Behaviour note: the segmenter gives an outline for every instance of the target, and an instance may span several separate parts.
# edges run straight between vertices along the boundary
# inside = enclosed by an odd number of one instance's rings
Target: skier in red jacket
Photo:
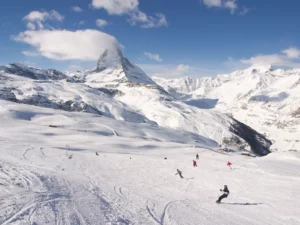
[[[228,161],[227,163],[227,167],[228,165],[232,170],[231,164],[232,166],[232,163]]]
[[[197,163],[194,159],[193,161],[193,166],[196,167],[197,167]]]

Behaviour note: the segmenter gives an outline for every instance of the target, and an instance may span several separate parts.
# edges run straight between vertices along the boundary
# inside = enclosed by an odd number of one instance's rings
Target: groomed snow
[[[300,221],[298,200],[300,196],[300,156],[298,151],[277,152],[261,158],[246,157],[238,154],[219,152],[211,142],[204,138],[197,143],[186,133],[149,124],[128,123],[86,113],[73,113],[14,103],[0,100],[0,224],[29,224],[33,225],[44,224],[136,224],[193,225],[197,224],[214,225],[218,224],[237,225],[269,224],[276,225],[298,225]],[[227,184],[231,194],[219,205],[214,202],[220,194],[219,189]],[[197,153],[199,154],[198,167],[192,167],[192,161]],[[175,174],[178,167],[183,172],[184,180]],[[227,160],[233,162],[233,170],[226,166]],[[181,143],[173,142],[179,139]]]

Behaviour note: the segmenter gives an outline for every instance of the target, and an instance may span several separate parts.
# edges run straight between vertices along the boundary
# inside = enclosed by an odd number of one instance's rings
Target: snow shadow
[[[63,150],[74,151],[87,151],[88,149],[77,148],[71,147],[53,147],[55,148]]]
[[[50,116],[53,114],[47,113],[40,113],[39,111],[39,113],[27,111],[21,111],[11,110],[11,113],[15,119],[25,120],[27,121],[31,121],[31,119],[37,115]]]
[[[264,94],[252,96],[250,99],[250,101],[268,102],[279,102],[283,101],[290,96],[289,95],[289,94],[285,92],[282,92],[274,96],[262,95]]]
[[[264,203],[223,203],[222,204],[233,205],[237,205],[252,206],[257,205],[261,205]]]
[[[217,104],[219,100],[220,99],[208,99],[202,98],[204,99],[196,99],[185,101],[184,102],[185,104],[196,107],[202,109],[211,109],[215,108],[215,107]]]

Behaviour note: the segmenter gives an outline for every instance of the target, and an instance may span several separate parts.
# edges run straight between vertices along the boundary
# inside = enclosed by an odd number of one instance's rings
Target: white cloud
[[[128,21],[129,21],[131,25],[135,25],[138,24],[143,28],[156,28],[164,26],[167,26],[167,21],[165,15],[161,13],[157,13],[153,16],[149,16],[145,13],[139,10],[139,0],[92,0],[92,6],[97,9],[104,9],[111,15],[128,15],[129,17]]]
[[[27,28],[33,30],[37,27],[41,29],[45,28],[44,27],[43,22],[47,21],[48,20],[59,21],[63,21],[64,19],[64,17],[56,11],[54,10],[53,10],[49,12],[43,11],[33,11],[31,12],[22,19],[26,21],[27,21]]]
[[[109,14],[114,15],[120,15],[125,14],[137,9],[138,8],[139,0],[92,0],[92,6],[95,8],[100,9],[102,8],[106,10]]]
[[[145,23],[140,26],[143,28],[158,28],[163,26],[167,26],[168,25],[165,15],[160,13],[157,13],[156,16],[156,18],[151,16],[148,16],[148,18],[145,22]]]
[[[281,51],[289,58],[293,58],[295,59],[300,58],[300,50],[296,48],[292,47],[288,49]]]
[[[42,21],[46,20],[47,17],[49,17],[49,13],[47,12],[33,11],[31,12],[23,18],[24,20],[29,21]]]
[[[43,11],[33,11],[31,12],[23,18],[24,20],[33,22],[38,21],[55,20],[59,21],[63,21],[64,17],[56,11],[54,10],[53,10],[49,12]]]
[[[189,71],[190,70],[190,66],[188,65],[182,64],[180,64],[177,66],[175,71],[178,73],[184,73]]]
[[[155,54],[148,52],[144,52],[144,55],[150,59],[160,62],[164,61],[161,59],[159,54]]]
[[[207,6],[209,8],[216,7],[229,9],[232,14],[234,14],[237,9],[238,9],[238,5],[236,4],[236,0],[203,0],[203,4]]]
[[[157,28],[168,25],[167,22],[165,15],[160,13],[156,13],[155,16],[156,17],[146,15],[146,14],[142,12],[137,10],[138,11],[134,11],[129,14],[129,22],[133,25],[137,25],[135,24],[140,23],[142,28]]]
[[[231,13],[233,14],[238,7],[235,1],[236,0],[230,0],[232,1],[227,1],[224,3],[224,7],[230,9]]]
[[[28,22],[26,25],[28,29],[33,30],[35,30],[36,26],[35,27],[34,23]]]
[[[73,11],[78,13],[84,11],[79,7],[77,6],[73,6],[71,7],[72,11]]]
[[[27,30],[27,31],[21,33],[13,39],[20,42],[26,43],[35,48],[38,53],[43,56],[47,58],[58,60],[97,60],[100,54],[104,52],[107,49],[115,48],[119,45],[117,41],[114,37],[102,32],[95,30],[79,30],[75,31],[61,30],[45,30],[31,31]]]
[[[101,28],[107,25],[108,24],[106,20],[101,19],[97,19],[96,21],[96,25]]]
[[[36,52],[26,51],[22,51],[22,55],[23,54],[26,56],[35,57],[40,55],[40,54]]]
[[[296,61],[290,60],[290,58],[285,55],[279,54],[270,54],[268,55],[259,55],[252,57],[248,59],[244,59],[240,60],[241,63],[249,65],[269,65],[281,67],[300,67],[300,61]]]
[[[204,4],[208,7],[221,7],[222,5],[222,1],[220,0],[203,0],[203,4]]]

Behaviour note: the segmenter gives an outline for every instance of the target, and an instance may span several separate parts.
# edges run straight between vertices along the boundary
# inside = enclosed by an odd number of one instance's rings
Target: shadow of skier
[[[257,205],[261,205],[264,203],[224,203],[226,202],[222,203],[223,204],[233,205],[237,205],[252,206]]]

